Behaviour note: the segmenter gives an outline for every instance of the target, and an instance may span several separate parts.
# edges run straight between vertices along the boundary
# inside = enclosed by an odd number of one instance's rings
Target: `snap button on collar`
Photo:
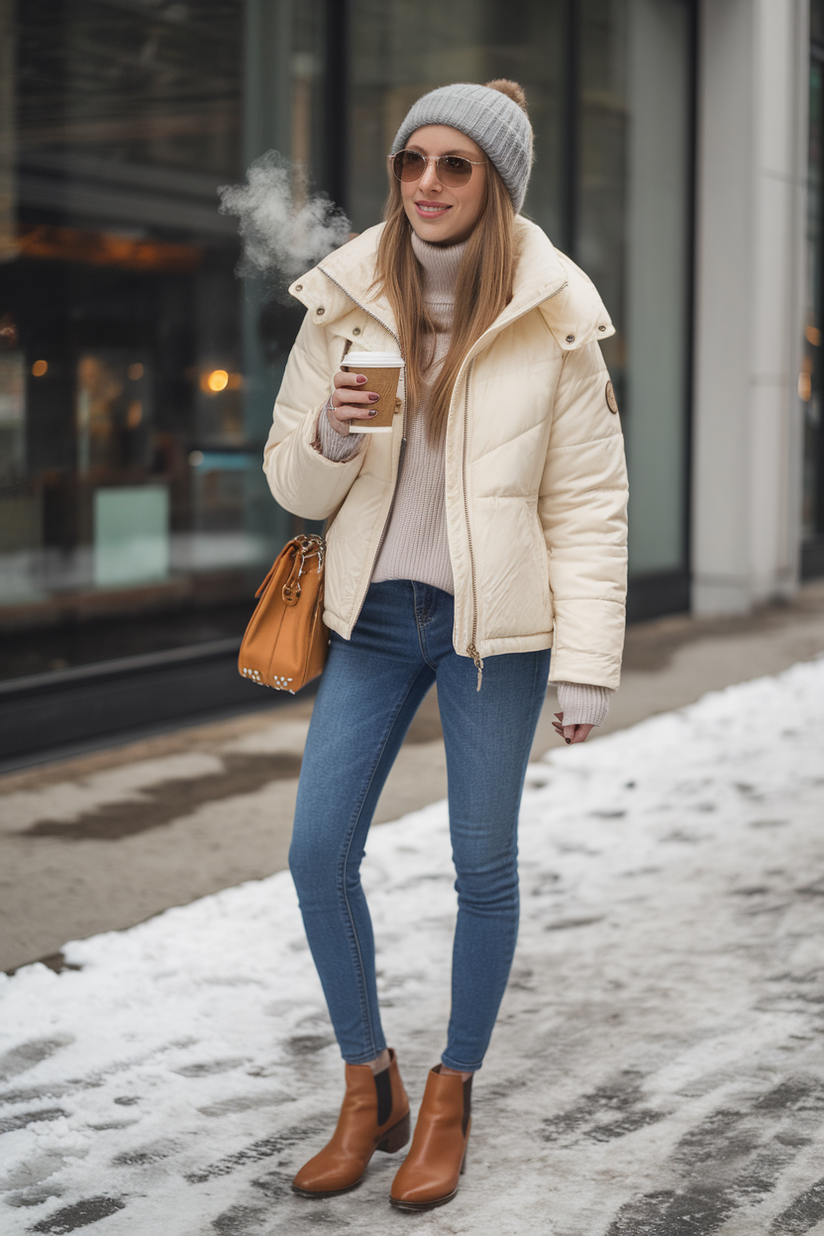
[[[566,336],[566,342],[572,344],[575,340],[575,336],[572,334]]]
[[[316,309],[316,314],[317,316],[321,316],[325,313],[325,309],[321,306]]]
[[[295,290],[299,292],[303,290],[303,286],[302,283],[299,283],[295,285]]]
[[[353,335],[357,335],[356,336],[361,334],[361,328],[359,327],[354,327],[353,330]]]

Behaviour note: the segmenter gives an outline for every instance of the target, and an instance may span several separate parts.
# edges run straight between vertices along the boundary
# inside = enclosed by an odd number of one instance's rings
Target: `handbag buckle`
[[[316,556],[318,560],[318,572],[322,568],[324,544],[322,538],[313,534],[303,534],[296,537],[295,541],[298,546],[298,555],[289,578],[282,588],[282,597],[285,604],[291,606],[296,606],[301,593],[300,579],[305,572],[306,560]]]

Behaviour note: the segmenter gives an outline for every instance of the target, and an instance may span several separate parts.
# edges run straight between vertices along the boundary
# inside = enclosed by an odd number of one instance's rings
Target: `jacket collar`
[[[289,288],[289,293],[307,307],[317,325],[328,326],[346,316],[358,305],[380,321],[392,334],[397,335],[397,326],[389,303],[374,286],[375,263],[380,235],[385,225],[381,224],[367,230],[345,245],[331,253],[309,272],[295,281]]]
[[[583,271],[556,249],[540,227],[518,215],[515,224],[519,255],[512,300],[472,350],[474,354],[502,329],[530,310],[538,306],[556,340],[565,351],[573,350],[594,339],[605,339],[614,333],[614,328],[595,288]],[[387,300],[373,285],[377,248],[384,223],[369,229],[325,258],[315,267],[290,285],[289,292],[308,309],[317,324],[326,326],[339,321],[359,306],[397,338],[397,325]]]

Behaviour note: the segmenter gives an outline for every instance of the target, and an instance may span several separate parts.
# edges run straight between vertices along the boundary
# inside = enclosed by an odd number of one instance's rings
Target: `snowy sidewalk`
[[[492,1236],[744,1236],[824,1234],[824,659],[707,696],[697,704],[533,764],[522,810],[522,929],[513,975],[487,1062],[476,1082],[474,1126],[459,1197],[443,1209],[410,1218],[390,1210],[386,1195],[398,1158],[377,1154],[360,1190],[313,1204],[290,1194],[292,1172],[326,1140],[340,1102],[342,1074],[287,872],[219,893],[130,929],[65,946],[72,969],[59,974],[35,964],[0,982],[0,1232],[71,1233],[86,1226],[101,1236],[268,1236],[323,1231],[380,1236],[402,1230]],[[454,905],[445,804],[439,803],[371,833],[365,875],[375,922],[386,1027],[415,1104],[444,1043]]]

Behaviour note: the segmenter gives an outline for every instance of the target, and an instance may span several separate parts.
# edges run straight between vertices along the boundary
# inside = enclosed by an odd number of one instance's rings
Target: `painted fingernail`
[[[357,384],[364,384],[367,380],[366,375],[357,375],[356,380]]]
[[[375,417],[377,414],[378,409],[372,409],[374,410],[369,410],[368,415],[371,419],[371,417]]]
[[[373,402],[377,402],[380,398],[379,394],[373,393],[369,393],[368,396],[369,401]]]
[[[565,738],[565,743],[568,745],[570,745],[571,741],[569,738]]]

